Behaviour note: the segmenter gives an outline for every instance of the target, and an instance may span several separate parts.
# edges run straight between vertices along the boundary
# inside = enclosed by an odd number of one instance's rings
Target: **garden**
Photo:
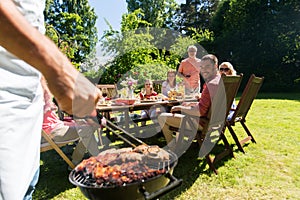
[[[165,200],[174,199],[178,200],[219,199],[299,199],[300,193],[300,174],[299,170],[300,164],[300,126],[298,122],[300,121],[300,93],[259,93],[250,110],[247,119],[247,124],[256,139],[257,143],[247,143],[245,147],[245,154],[238,151],[227,129],[225,133],[234,150],[235,158],[227,158],[217,165],[219,174],[215,175],[207,166],[205,159],[198,158],[199,149],[196,145],[192,145],[188,151],[180,157],[177,165],[174,170],[174,176],[183,180],[182,185],[159,199]],[[71,184],[68,179],[69,172],[67,164],[58,156],[55,151],[49,151],[41,154],[41,173],[38,185],[34,194],[34,199],[40,200],[47,199],[71,200],[86,199],[80,191],[80,190]],[[238,135],[245,136],[245,132],[241,126],[237,124],[234,128]],[[157,138],[156,142],[165,142]]]

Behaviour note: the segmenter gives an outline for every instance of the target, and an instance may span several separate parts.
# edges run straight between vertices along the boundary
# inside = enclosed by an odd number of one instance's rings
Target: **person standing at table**
[[[200,93],[201,89],[200,78],[200,59],[196,57],[197,53],[197,47],[193,45],[192,45],[187,48],[188,53],[188,58],[182,60],[178,69],[178,75],[183,78],[183,80],[185,87],[185,95],[192,95]]]
[[[219,82],[221,77],[218,71],[218,60],[216,56],[211,54],[209,54],[202,57],[200,65],[202,75],[205,81],[201,97],[197,103],[185,103],[181,105],[177,106],[173,106],[170,113],[163,113],[158,116],[158,121],[161,127],[167,143],[171,147],[169,148],[174,148],[174,145],[176,145],[176,139],[172,137],[173,132],[170,128],[170,126],[178,128],[182,125],[182,121],[185,115],[176,113],[178,112],[185,113],[185,114],[200,117],[207,117],[211,104],[211,100],[214,96],[218,88]],[[201,130],[204,124],[201,124],[201,121],[192,119],[196,127]],[[195,135],[197,130],[192,131]]]
[[[45,0],[0,0],[0,99],[0,116],[1,120],[0,127],[0,199],[11,200],[22,200],[32,199],[32,195],[39,176],[40,149],[41,133],[43,117],[43,92],[40,81],[42,73],[48,82],[48,85],[58,102],[61,108],[68,113],[81,117],[89,115],[95,111],[95,104],[101,95],[100,91],[96,87],[77,71],[69,60],[50,39],[43,35],[45,31],[43,13],[45,5]]]
[[[162,83],[162,94],[167,97],[168,97],[168,92],[171,90],[175,90],[177,89],[176,78],[176,71],[172,70],[171,70],[167,72],[167,80]]]

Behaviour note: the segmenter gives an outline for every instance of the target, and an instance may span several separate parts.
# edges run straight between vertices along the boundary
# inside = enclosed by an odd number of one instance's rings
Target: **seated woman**
[[[236,76],[236,71],[233,66],[230,62],[222,62],[219,66],[219,71],[220,75],[232,76]],[[232,117],[234,113],[234,111],[236,108],[235,98],[231,107],[231,111],[230,111],[228,116],[227,118],[229,121]]]
[[[95,137],[94,133],[99,127],[96,123],[83,121],[80,124],[75,122],[74,120],[68,121],[61,121],[58,117],[55,112],[57,110],[57,106],[53,103],[52,98],[53,97],[47,85],[46,80],[42,77],[42,84],[44,92],[44,98],[45,102],[44,109],[44,118],[42,128],[45,133],[50,134],[53,140],[58,143],[68,141],[74,141],[79,138],[81,138],[79,142],[76,146],[73,152],[72,157],[72,161],[75,165],[79,163],[83,159],[86,149],[93,157],[99,154],[98,144]],[[43,137],[41,143],[47,142]]]
[[[235,69],[234,69],[232,64],[229,62],[222,62],[219,66],[219,71],[221,75],[223,74],[227,76],[229,75],[233,76],[237,76],[235,75],[237,74]]]
[[[171,90],[175,90],[177,89],[176,78],[176,71],[172,70],[171,70],[167,72],[167,80],[162,83],[162,94],[167,97],[168,96],[168,92]]]
[[[153,82],[149,79],[145,81],[145,83],[144,87],[140,93],[140,100],[148,100],[152,99],[158,95],[157,92],[154,91],[153,86]],[[142,119],[149,118],[149,117],[152,118],[157,116],[156,111],[156,109],[150,109],[152,108],[146,110],[142,110],[141,113],[141,117]],[[146,123],[144,120],[142,123],[142,125],[143,127]]]

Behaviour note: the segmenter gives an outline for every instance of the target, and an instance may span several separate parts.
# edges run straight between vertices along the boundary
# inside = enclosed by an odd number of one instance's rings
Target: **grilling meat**
[[[156,176],[160,174],[166,173],[167,167],[169,163],[170,156],[168,152],[156,146],[141,145],[133,149],[131,148],[115,149],[111,149],[104,151],[100,153],[96,156],[88,159],[83,160],[80,164],[76,166],[75,171],[82,176],[84,176],[88,181],[93,183],[100,187],[115,186],[119,186],[137,181],[141,181]]]

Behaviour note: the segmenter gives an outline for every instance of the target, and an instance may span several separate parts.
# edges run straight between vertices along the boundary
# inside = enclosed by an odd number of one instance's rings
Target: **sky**
[[[100,39],[103,34],[103,31],[109,29],[109,27],[106,23],[104,19],[106,19],[111,25],[114,30],[119,30],[120,28],[121,19],[122,15],[123,14],[127,12],[127,5],[126,0],[89,0],[90,6],[94,8],[95,12],[98,17],[97,22],[97,26],[99,38]],[[185,2],[185,0],[176,0],[176,2],[180,4]]]

